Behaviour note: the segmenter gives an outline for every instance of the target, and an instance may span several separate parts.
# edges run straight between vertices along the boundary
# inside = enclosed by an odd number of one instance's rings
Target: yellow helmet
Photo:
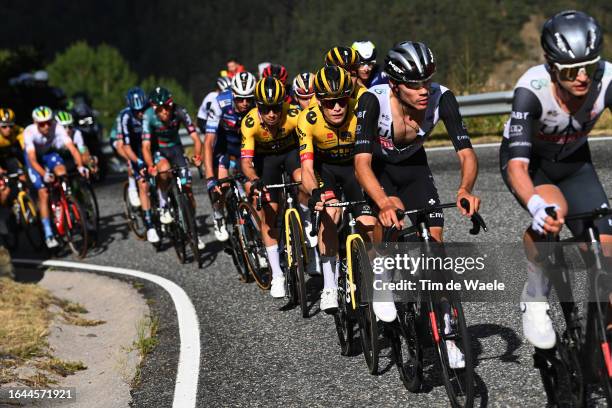
[[[15,115],[12,109],[8,108],[0,108],[0,125],[14,125]]]
[[[350,75],[348,71],[341,67],[335,66],[326,66],[318,71],[315,77],[315,93],[319,99],[332,99],[348,97],[353,93],[353,83]]]
[[[333,48],[327,52],[325,59],[325,66],[338,66],[343,68],[349,71],[355,70],[359,64],[361,60],[359,53],[355,50],[348,47],[339,46]]]
[[[278,79],[274,77],[265,77],[258,81],[255,87],[255,99],[258,104],[267,105],[277,105],[283,103],[285,96],[285,89],[283,83]]]

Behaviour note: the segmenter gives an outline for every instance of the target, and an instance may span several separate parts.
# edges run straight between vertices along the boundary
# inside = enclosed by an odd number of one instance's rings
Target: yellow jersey
[[[294,133],[297,123],[299,112],[297,109],[290,107],[288,103],[283,103],[282,114],[279,126],[274,134],[269,131],[262,122],[257,108],[253,108],[243,119],[241,125],[242,142],[241,149],[241,158],[245,158],[254,157],[256,152],[260,154],[282,153],[293,148],[297,148],[297,140]]]
[[[19,126],[14,125],[9,136],[5,138],[4,136],[0,135],[0,149],[5,149],[14,145],[18,143],[22,150],[24,147],[24,141],[23,128]]]
[[[357,118],[354,112],[356,101],[351,99],[348,106],[347,116],[341,125],[336,127],[327,122],[318,106],[308,108],[300,113],[298,119],[297,132],[300,144],[300,157],[301,161],[317,159],[328,163],[344,163],[352,159],[355,142],[355,131],[357,123]]]

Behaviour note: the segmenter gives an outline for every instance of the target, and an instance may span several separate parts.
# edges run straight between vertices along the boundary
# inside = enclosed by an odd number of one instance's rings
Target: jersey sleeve
[[[359,99],[356,109],[355,114],[357,117],[357,124],[355,134],[356,141],[355,144],[354,154],[367,153],[371,154],[373,150],[373,144],[378,131],[378,119],[380,112],[380,106],[377,97],[369,92],[362,95]]]
[[[608,88],[607,88],[604,100],[605,106],[612,111],[612,81],[608,84]]]
[[[177,110],[177,114],[186,129],[189,134],[196,132],[196,129],[194,123],[186,109],[186,108],[177,106],[176,108]]]
[[[526,88],[518,87],[514,92],[511,116],[508,126],[507,132],[509,140],[509,161],[514,159],[528,162],[530,160],[532,143],[532,136],[535,130],[534,124],[542,116],[542,106],[536,95]]]
[[[116,126],[118,127],[117,134],[117,139],[124,139],[124,143],[129,144],[129,133],[130,135],[129,127],[130,115],[126,112],[124,112],[118,117]]]
[[[25,150],[28,151],[35,151],[34,134],[31,129],[31,127],[27,127],[24,131],[24,142]]]
[[[77,129],[76,129],[73,136],[73,142],[77,147],[81,153],[84,153],[87,149],[86,145],[84,143],[82,132]]]
[[[151,124],[151,116],[153,112],[151,108],[150,108],[145,111],[145,112],[142,123],[142,142],[146,141],[150,142],[151,140],[151,131],[152,133]]]
[[[455,96],[451,91],[446,91],[441,97],[439,105],[439,111],[440,117],[444,123],[445,127],[456,151],[468,148],[472,148],[468,132],[463,122],[462,117],[459,111],[459,106]]]
[[[66,131],[66,130],[63,126],[58,123],[56,126],[55,131],[55,136],[57,143],[57,148],[67,147],[68,145],[73,144],[72,140]]]
[[[297,127],[298,121],[298,119],[300,112],[298,109],[294,108],[289,108],[287,111],[285,123],[285,129],[287,133],[288,134],[295,131]]]
[[[208,113],[208,117],[206,123],[206,133],[211,133],[216,134],[218,129],[222,114],[221,108],[217,98],[211,103],[211,105]]]
[[[255,153],[255,131],[256,133],[255,121],[253,117],[253,112],[249,112],[242,121],[241,126],[242,143],[241,146],[241,158],[253,158]]]
[[[297,122],[297,135],[298,133],[300,147],[299,148],[300,158],[301,162],[308,160],[314,160],[313,132],[317,119],[317,115],[313,107],[303,111],[299,114]]]

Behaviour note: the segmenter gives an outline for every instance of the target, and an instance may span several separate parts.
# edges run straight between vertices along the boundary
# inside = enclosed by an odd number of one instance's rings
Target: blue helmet
[[[126,101],[129,107],[133,110],[141,110],[145,108],[148,102],[145,94],[143,90],[139,87],[134,87],[129,89],[126,95]]]

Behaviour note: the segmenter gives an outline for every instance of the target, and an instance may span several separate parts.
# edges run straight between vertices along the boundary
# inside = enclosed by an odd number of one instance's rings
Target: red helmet
[[[263,70],[262,74],[262,78],[270,77],[274,77],[278,79],[285,85],[288,78],[288,74],[286,69],[283,65],[277,64],[270,64]]]

